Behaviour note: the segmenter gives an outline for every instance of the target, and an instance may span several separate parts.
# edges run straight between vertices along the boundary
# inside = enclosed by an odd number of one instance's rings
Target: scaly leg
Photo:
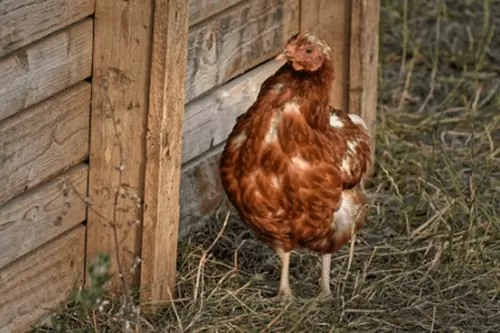
[[[280,300],[284,298],[292,298],[292,293],[289,282],[289,268],[290,258],[291,252],[286,252],[280,248],[276,248],[275,250],[279,257],[280,257],[281,265],[280,284],[278,294],[275,298],[275,300]]]
[[[327,254],[323,254],[321,257],[322,265],[321,276],[320,285],[321,293],[320,291],[320,296],[325,297],[330,295],[331,294],[330,287],[330,275],[331,259],[332,255],[333,254],[329,253]]]

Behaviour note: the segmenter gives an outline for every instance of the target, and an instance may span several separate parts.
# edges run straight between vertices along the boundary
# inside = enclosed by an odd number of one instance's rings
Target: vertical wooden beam
[[[142,246],[141,284],[144,288],[140,297],[145,301],[153,301],[169,299],[174,291],[177,254],[177,243],[179,212],[179,196],[181,161],[181,147],[184,113],[188,31],[188,2],[184,0],[156,0],[154,9],[153,44],[150,86],[150,95],[147,134],[144,219]]]
[[[106,252],[112,255],[112,273],[117,273],[120,267],[124,279],[113,278],[110,290],[115,292],[122,281],[130,285],[138,283],[138,270],[133,274],[129,273],[135,259],[140,253],[140,225],[136,222],[142,219],[141,205],[136,198],[142,196],[144,187],[145,143],[149,93],[149,83],[153,0],[124,1],[120,0],[96,0],[95,16],[92,97],[90,157],[88,229],[87,242],[87,260],[94,260],[96,254]]]
[[[349,22],[350,0],[301,0],[300,17],[300,30],[312,32],[322,39],[329,43],[332,48],[333,52],[335,71],[335,79],[333,83],[331,95],[331,104],[334,108],[346,110],[348,106],[348,88],[347,84],[349,75]]]
[[[380,0],[351,0],[351,10],[350,57],[349,82],[349,111],[359,115],[364,119],[368,126],[372,139],[372,151],[375,152],[375,145],[378,85],[379,22],[380,18]]]

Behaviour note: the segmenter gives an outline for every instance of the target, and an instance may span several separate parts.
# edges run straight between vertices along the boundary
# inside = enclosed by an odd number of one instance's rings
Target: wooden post
[[[331,46],[333,53],[333,58],[335,70],[335,79],[332,86],[331,97],[331,104],[334,108],[346,110],[348,107],[348,89],[347,84],[349,76],[349,30],[350,0],[301,0],[300,26],[300,30],[312,32],[325,41]]]
[[[351,18],[349,83],[349,111],[359,115],[364,119],[367,124],[372,140],[372,156],[374,159],[375,148],[376,124],[378,89],[378,64],[379,40],[380,0],[351,0]],[[374,172],[373,164],[369,173]]]
[[[331,103],[333,107],[342,109],[361,116],[367,123],[372,140],[372,150],[374,154],[375,146],[378,79],[378,55],[380,7],[380,0],[301,0],[301,31],[311,31],[330,44],[334,53],[334,63],[336,74],[331,93]],[[373,166],[369,173],[373,172]]]
[[[150,86],[150,97],[147,132],[144,218],[142,248],[141,285],[146,287],[141,293],[141,298],[145,301],[168,300],[174,292],[177,252],[177,243],[179,212],[179,196],[181,161],[181,143],[184,114],[188,29],[188,3],[183,0],[156,0],[154,11],[152,59]]]
[[[182,125],[183,119],[187,45],[187,2],[180,0],[143,0],[133,1],[111,0],[96,0],[92,102],[88,225],[87,248],[87,260],[93,260],[98,253],[109,253],[112,257],[112,273],[117,273],[110,286],[110,292],[138,285],[140,280],[144,290],[143,299],[165,299],[169,297],[168,287],[173,291],[176,258],[178,218],[178,195],[180,179]],[[143,262],[138,266],[139,257]]]
[[[113,278],[109,291],[115,292],[119,290],[120,282],[125,282],[129,287],[139,281],[138,269],[133,275],[130,271],[136,257],[140,255],[141,226],[136,222],[142,220],[142,205],[137,199],[143,195],[144,183],[146,124],[148,110],[152,20],[152,1],[96,0],[94,38],[90,155],[89,198],[87,245],[87,261],[93,261],[98,253],[109,253],[112,257],[112,273],[118,273],[119,267],[124,279]],[[122,192],[117,197],[117,191]]]

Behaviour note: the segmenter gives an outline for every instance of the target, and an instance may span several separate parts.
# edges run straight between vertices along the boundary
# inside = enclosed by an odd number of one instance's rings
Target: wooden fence
[[[112,273],[122,272],[127,285],[143,285],[142,300],[169,299],[175,282],[177,239],[201,227],[222,202],[224,195],[218,179],[217,164],[225,140],[238,116],[250,106],[262,82],[278,68],[279,64],[273,60],[290,36],[302,30],[312,31],[329,42],[335,51],[336,79],[332,91],[334,106],[362,115],[375,135],[377,88],[379,0],[189,0],[71,0],[2,0],[0,7],[0,333],[24,331],[65,298],[69,290],[85,281],[85,264],[99,253],[109,252],[113,260]],[[117,277],[109,288],[113,292],[121,288]],[[141,258],[139,270],[129,272],[137,258]]]

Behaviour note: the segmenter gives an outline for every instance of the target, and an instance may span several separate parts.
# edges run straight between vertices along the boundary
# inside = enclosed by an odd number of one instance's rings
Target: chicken
[[[280,284],[277,299],[292,297],[289,281],[289,267],[291,250],[298,248],[307,248],[321,255],[322,266],[320,282],[321,295],[330,295],[330,267],[332,254],[339,250],[364,224],[366,213],[367,199],[360,187],[360,183],[371,161],[370,143],[366,125],[361,117],[330,107],[329,94],[334,76],[331,47],[311,33],[303,32],[292,37],[278,58],[287,60],[285,64],[264,81],[253,105],[243,114],[239,116],[227,140],[220,162],[220,174],[223,187],[229,199],[243,220],[261,241],[274,250],[280,258],[281,264]]]

